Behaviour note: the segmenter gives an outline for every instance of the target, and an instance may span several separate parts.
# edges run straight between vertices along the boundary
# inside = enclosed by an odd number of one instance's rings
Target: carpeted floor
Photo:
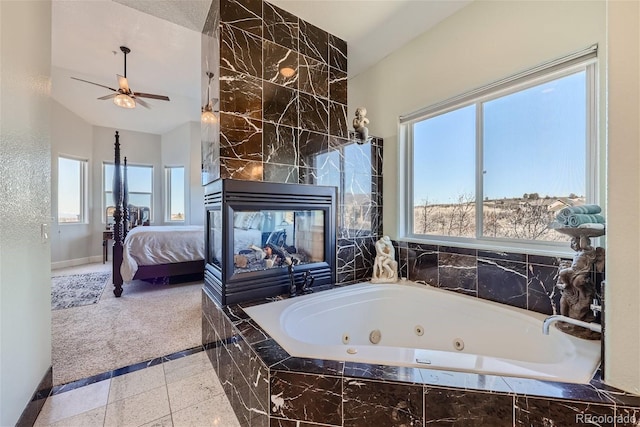
[[[115,298],[111,284],[107,285],[98,303],[65,309],[52,311],[52,349],[54,386],[66,383],[175,352],[201,345],[201,281],[182,284],[152,284],[142,281],[134,281],[124,285],[123,297]]]
[[[100,297],[110,276],[109,272],[94,272],[90,273],[75,274],[52,277],[51,305],[53,310],[63,309],[96,303]]]

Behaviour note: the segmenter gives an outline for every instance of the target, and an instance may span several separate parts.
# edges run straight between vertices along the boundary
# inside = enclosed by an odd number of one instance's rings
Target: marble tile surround
[[[202,133],[203,155],[203,185],[217,178],[234,178],[280,182],[304,182],[308,176],[297,157],[264,156],[288,145],[294,148],[301,132],[313,132],[320,136],[348,138],[347,117],[347,44],[337,37],[267,2],[260,0],[213,0],[203,34],[203,73],[214,70],[212,98],[219,98],[220,123]],[[284,76],[278,71],[283,64],[296,71],[292,76]],[[280,129],[276,132],[268,124],[275,125]],[[250,136],[252,144],[245,144]],[[212,143],[219,140],[219,148]],[[244,118],[246,123],[239,122]]]
[[[203,344],[242,426],[362,426],[366,425],[407,426],[459,425],[464,426],[536,426],[551,425],[564,426],[584,424],[631,426],[640,423],[640,396],[633,396],[604,385],[598,372],[590,384],[573,384],[479,374],[292,357],[253,322],[240,305],[218,307],[203,289]]]
[[[560,290],[556,287],[560,262],[572,260],[555,257],[477,250],[468,248],[440,246],[397,241],[393,243],[398,257],[400,275],[410,280],[477,297],[549,315],[560,314],[559,304],[561,295]],[[603,279],[602,275],[593,273],[593,278],[599,293],[599,284]]]

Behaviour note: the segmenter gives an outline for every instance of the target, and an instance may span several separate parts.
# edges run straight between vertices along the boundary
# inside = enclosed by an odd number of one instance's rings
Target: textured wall
[[[2,46],[0,64],[0,196],[3,202],[0,208],[0,381],[0,425],[15,425],[51,365],[50,258],[50,242],[41,240],[41,224],[50,224],[51,197],[50,192],[50,114],[51,6],[50,2],[2,2],[0,4],[0,41]]]

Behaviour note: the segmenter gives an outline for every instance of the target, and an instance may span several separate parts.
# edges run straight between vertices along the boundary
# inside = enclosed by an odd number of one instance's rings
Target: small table
[[[108,252],[107,243],[109,240],[113,240],[113,231],[107,230],[108,231],[103,231],[103,240],[102,244],[103,248],[103,265],[107,260],[108,262]]]

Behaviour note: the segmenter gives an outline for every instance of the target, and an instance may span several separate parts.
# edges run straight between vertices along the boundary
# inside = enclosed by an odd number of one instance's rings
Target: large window
[[[127,165],[128,189],[128,204],[141,208],[148,208],[150,215],[150,221],[153,221],[153,166]],[[104,210],[111,206],[115,206],[113,192],[113,178],[115,166],[111,163],[104,163],[103,168]],[[106,221],[114,221],[111,217]]]
[[[165,221],[185,221],[185,168],[182,166],[167,166],[165,169],[165,199]]]
[[[61,156],[58,159],[58,223],[84,223],[86,216],[86,199],[87,177],[87,161],[69,158]]]
[[[565,66],[555,66],[544,72],[538,72],[486,90],[476,92],[476,96],[460,97],[456,102],[446,103],[401,121],[406,139],[407,168],[409,173],[406,185],[405,235],[416,239],[483,243],[520,241],[523,246],[531,244],[553,245],[557,241],[566,242],[567,237],[552,230],[550,225],[558,211],[565,206],[595,202],[595,131],[596,110],[595,59],[573,61]]]

